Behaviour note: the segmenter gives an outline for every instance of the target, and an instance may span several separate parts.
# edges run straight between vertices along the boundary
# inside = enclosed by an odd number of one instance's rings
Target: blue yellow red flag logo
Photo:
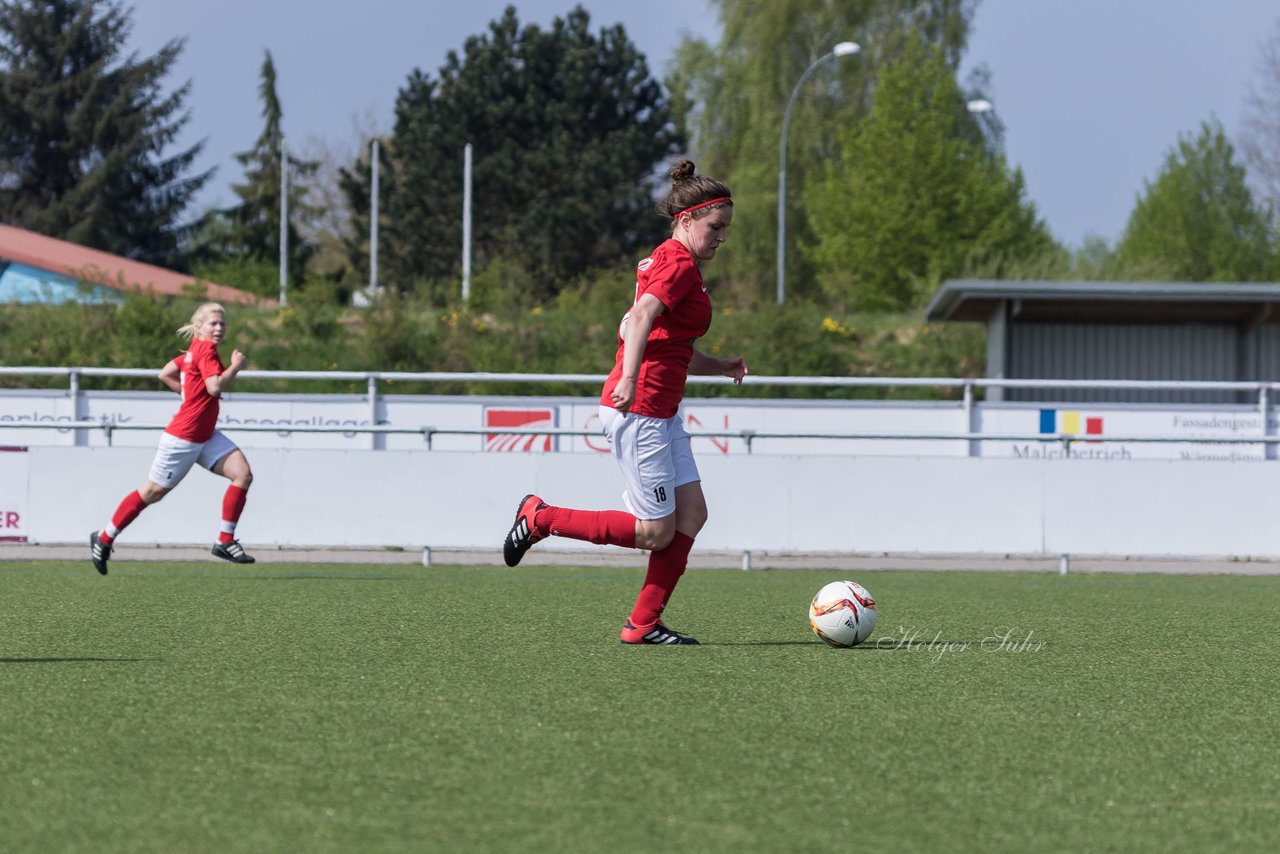
[[[1101,436],[1103,432],[1103,418],[1099,416],[1084,416],[1080,411],[1049,409],[1040,409],[1039,414],[1039,433],[1051,435],[1080,435]]]

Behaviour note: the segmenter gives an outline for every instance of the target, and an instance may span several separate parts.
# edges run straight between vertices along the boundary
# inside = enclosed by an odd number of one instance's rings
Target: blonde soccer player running
[[[178,329],[178,335],[191,340],[189,350],[166,364],[157,377],[182,397],[182,404],[162,435],[146,483],[123,498],[107,527],[90,535],[91,559],[96,570],[105,576],[117,536],[148,506],[159,501],[181,482],[192,467],[196,464],[232,481],[223,498],[221,526],[211,554],[233,563],[246,564],[255,562],[234,536],[253,476],[245,455],[232,440],[216,429],[221,394],[230,386],[246,362],[246,357],[239,349],[232,352],[229,366],[223,364],[217,349],[227,331],[225,310],[220,304],[209,302],[198,307],[189,323]]]

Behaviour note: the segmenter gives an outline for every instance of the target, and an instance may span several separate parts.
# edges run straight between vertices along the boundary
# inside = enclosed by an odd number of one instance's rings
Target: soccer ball
[[[840,648],[853,647],[865,640],[873,631],[877,617],[876,603],[867,590],[856,582],[848,581],[838,581],[827,584],[818,591],[809,608],[809,623],[815,634],[829,646]]]

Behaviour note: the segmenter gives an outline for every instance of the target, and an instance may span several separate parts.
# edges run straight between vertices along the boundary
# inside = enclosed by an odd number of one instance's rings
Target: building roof
[[[188,275],[13,227],[0,225],[0,258],[122,291],[143,292],[150,290],[159,295],[173,296],[188,295],[195,278]],[[203,292],[209,299],[225,303],[248,304],[271,303],[248,292],[222,285],[200,281]]]
[[[1280,283],[1187,283],[1042,281],[947,280],[926,307],[926,321],[987,321],[1001,302],[1011,303],[1011,321],[1189,323],[1280,323]]]

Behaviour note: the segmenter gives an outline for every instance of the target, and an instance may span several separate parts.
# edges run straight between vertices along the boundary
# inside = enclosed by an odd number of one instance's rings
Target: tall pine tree
[[[182,268],[180,246],[187,229],[180,217],[213,171],[190,174],[202,142],[170,156],[163,156],[190,118],[184,107],[190,82],[166,94],[160,84],[180,54],[185,41],[175,38],[152,56],[141,58],[125,51],[131,29],[130,11],[113,0],[13,0],[0,4],[0,218],[9,224],[139,260]]]
[[[270,52],[266,50],[260,74],[259,95],[262,102],[263,130],[250,150],[234,155],[244,169],[244,180],[231,186],[241,203],[221,212],[229,224],[221,236],[223,253],[231,257],[276,263],[280,257],[282,144],[284,140],[282,125],[283,112],[277,92],[275,67]],[[302,282],[307,261],[315,248],[301,238],[294,222],[313,214],[307,203],[308,189],[307,178],[315,173],[319,163],[302,160],[286,153],[288,176],[288,213],[287,240],[290,281]]]

